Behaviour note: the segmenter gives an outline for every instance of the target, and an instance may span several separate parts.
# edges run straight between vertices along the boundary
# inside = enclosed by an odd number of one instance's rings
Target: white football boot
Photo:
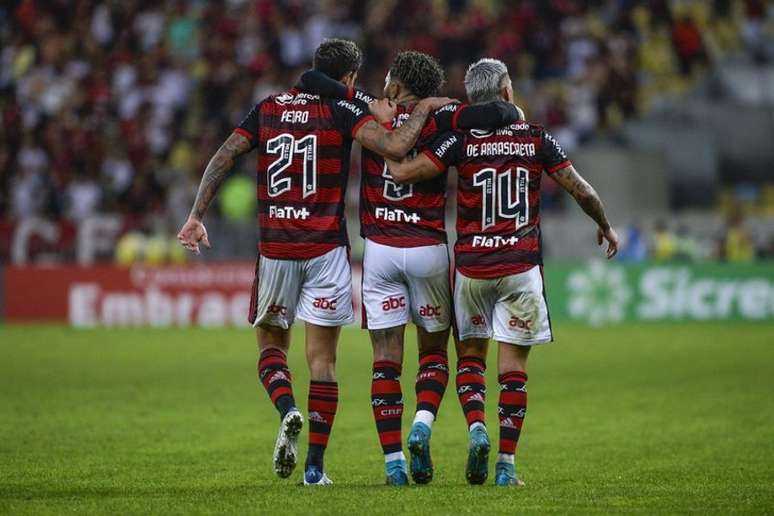
[[[295,408],[289,411],[282,420],[280,426],[273,454],[273,460],[275,473],[281,478],[288,478],[292,473],[297,463],[298,447],[298,440],[303,424],[303,415]]]

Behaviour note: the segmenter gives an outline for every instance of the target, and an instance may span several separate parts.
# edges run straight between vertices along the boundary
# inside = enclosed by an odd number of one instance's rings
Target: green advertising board
[[[746,264],[714,263],[692,264],[627,264],[603,261],[592,261],[583,263],[548,263],[544,269],[547,296],[552,320],[584,322],[594,326],[631,321],[687,321],[732,320],[739,321],[774,320],[774,262],[761,262]]]

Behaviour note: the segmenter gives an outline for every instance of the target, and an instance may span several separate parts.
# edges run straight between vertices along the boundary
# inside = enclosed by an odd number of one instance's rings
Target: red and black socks
[[[513,371],[499,375],[500,392],[498,410],[500,425],[500,437],[498,462],[513,462],[515,453],[527,409],[527,394],[526,383],[528,378],[526,373],[521,371]]]
[[[316,466],[323,470],[323,458],[334,421],[338,403],[338,382],[318,381],[310,381],[308,404],[309,438],[309,447],[306,464]]]
[[[417,403],[414,423],[421,422],[431,427],[437,415],[449,378],[448,356],[445,350],[421,353],[419,357],[419,368],[417,373],[415,387]]]
[[[485,398],[486,394],[485,377],[486,364],[483,360],[477,357],[461,357],[458,362],[457,368],[456,383],[457,392],[460,403],[469,428],[470,430],[476,425],[485,425]]]
[[[259,378],[266,390],[272,402],[280,414],[280,418],[284,417],[290,409],[295,407],[295,403],[292,390],[292,377],[288,368],[286,355],[282,350],[275,348],[268,348],[261,352],[258,363],[258,372]]]
[[[374,362],[373,367],[371,390],[371,403],[380,443],[382,447],[386,462],[405,459],[402,448],[401,422],[403,411],[403,400],[400,382],[401,364],[391,361],[382,360]]]

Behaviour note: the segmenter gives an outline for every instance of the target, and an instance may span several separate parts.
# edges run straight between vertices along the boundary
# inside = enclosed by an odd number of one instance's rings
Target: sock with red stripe
[[[266,390],[272,402],[280,414],[280,418],[284,417],[290,409],[295,407],[295,403],[292,390],[292,377],[288,368],[286,355],[282,350],[275,348],[267,348],[261,352],[258,363],[258,372],[259,378]]]
[[[527,405],[527,391],[526,387],[527,373],[520,371],[513,371],[499,375],[500,392],[498,410],[500,425],[499,461],[512,463],[526,413]]]
[[[458,362],[456,381],[457,392],[463,412],[469,427],[471,429],[476,425],[485,425],[485,398],[486,394],[485,377],[486,364],[483,360],[477,357],[461,357]]]
[[[403,409],[403,400],[400,382],[401,364],[391,361],[374,361],[373,368],[371,392],[372,407],[380,443],[382,447],[386,463],[395,460],[405,459],[402,448],[401,424]]]
[[[445,350],[421,353],[419,357],[419,368],[417,374],[415,387],[417,402],[414,423],[421,422],[431,427],[437,415],[449,378],[448,357]]]
[[[328,443],[338,404],[338,382],[318,381],[311,380],[310,384],[308,404],[309,434],[309,448],[306,462],[307,466],[311,464],[323,469],[323,458],[325,449]]]

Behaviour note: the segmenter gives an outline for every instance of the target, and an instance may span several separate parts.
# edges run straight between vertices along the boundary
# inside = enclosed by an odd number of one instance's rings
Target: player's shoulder
[[[272,94],[268,96],[258,103],[259,105],[287,107],[288,106],[303,106],[311,104],[318,104],[326,100],[317,95],[300,91],[296,89],[292,89],[288,91]]]
[[[339,111],[346,111],[358,117],[361,117],[368,114],[369,112],[368,104],[358,99],[337,99],[323,98],[322,102],[327,104]]]
[[[457,101],[451,102],[435,110],[433,113],[434,116],[441,116],[445,114],[455,114],[469,106],[468,105]]]
[[[457,130],[451,130],[438,134],[431,147],[431,149],[435,156],[441,159],[454,156],[456,150],[456,155],[460,155],[458,149],[460,149],[464,143],[466,135],[465,132]]]
[[[492,138],[497,139],[510,137],[517,138],[541,138],[548,133],[542,125],[532,123],[525,121],[520,121],[495,129],[474,129],[458,130],[465,140],[471,141],[484,140]]]

